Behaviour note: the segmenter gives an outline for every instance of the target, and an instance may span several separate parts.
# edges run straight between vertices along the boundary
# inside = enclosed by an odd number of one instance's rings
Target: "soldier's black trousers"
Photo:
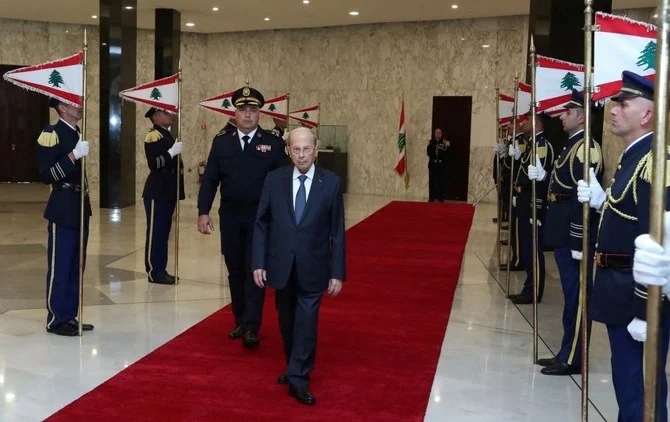
[[[166,269],[168,261],[168,244],[174,210],[176,205],[176,201],[164,201],[145,198],[144,203],[147,221],[147,227],[145,241],[145,268],[148,275],[152,280],[164,278],[167,272]]]
[[[255,216],[255,211],[241,214],[220,209],[221,248],[229,274],[228,278],[231,295],[232,309],[237,325],[247,330],[257,334],[261,327],[263,306],[265,297],[265,290],[256,286],[253,280],[251,265],[252,245]]]

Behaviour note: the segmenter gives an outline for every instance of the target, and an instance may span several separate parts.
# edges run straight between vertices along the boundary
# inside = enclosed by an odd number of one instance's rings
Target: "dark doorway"
[[[1,79],[0,84],[0,144],[0,182],[39,182],[39,167],[37,159],[37,140],[42,130],[49,123],[49,110],[46,97],[40,94],[20,88]],[[0,65],[0,75],[22,66]]]
[[[435,128],[441,128],[445,139],[451,143],[448,151],[447,168],[444,182],[447,200],[467,201],[469,174],[469,167],[472,97],[468,96],[435,96],[433,100],[432,127],[431,136]]]

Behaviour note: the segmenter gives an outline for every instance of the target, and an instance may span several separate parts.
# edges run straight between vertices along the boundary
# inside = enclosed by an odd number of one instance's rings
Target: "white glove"
[[[590,203],[590,207],[597,210],[601,208],[606,199],[606,194],[596,177],[594,169],[590,167],[589,172],[590,183],[588,184],[583,180],[578,181],[577,189],[579,202],[583,203],[589,201]]]
[[[75,147],[72,151],[73,155],[75,158],[75,160],[79,160],[79,159],[88,155],[89,153],[89,144],[87,141],[83,140],[80,138]]]
[[[648,234],[639,235],[635,240],[635,244],[636,248],[634,256],[633,269],[633,274],[635,281],[645,286],[667,286],[670,275],[670,212],[664,212],[664,239],[665,249]]]
[[[510,145],[509,147],[508,154],[510,157],[514,157],[515,161],[519,159],[521,155],[521,151],[513,145]]]
[[[580,251],[571,250],[571,253],[572,259],[581,261],[583,258],[583,253]]]
[[[530,180],[542,181],[546,178],[547,172],[543,167],[539,157],[536,157],[536,165],[528,165],[528,175]]]
[[[502,143],[498,142],[496,142],[495,151],[499,154],[504,153],[506,150],[507,152],[507,147]]]
[[[515,207],[516,207],[516,201],[517,197],[515,196],[513,196],[512,199],[512,206]]]
[[[530,217],[529,221],[532,226],[533,223],[533,219],[531,218]],[[541,221],[538,220],[538,226],[540,226],[541,228],[542,224]]]
[[[171,156],[173,158],[177,155],[182,153],[183,149],[183,143],[181,142],[175,142],[172,147],[168,150],[168,152]]]
[[[647,322],[637,318],[635,318],[628,324],[627,329],[633,339],[637,341],[642,342],[646,341],[647,333]]]

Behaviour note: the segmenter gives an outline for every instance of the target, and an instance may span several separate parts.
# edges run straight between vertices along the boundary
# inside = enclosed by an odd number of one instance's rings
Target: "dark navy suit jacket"
[[[330,278],[345,281],[345,245],[344,208],[339,176],[330,171],[316,167],[302,218],[299,224],[296,223],[293,202],[293,165],[270,172],[266,177],[259,205],[254,231],[252,265],[252,269],[265,269],[267,273],[267,285],[276,289],[281,289],[286,285],[294,264],[298,282],[301,288],[308,292],[319,292],[327,290]]]

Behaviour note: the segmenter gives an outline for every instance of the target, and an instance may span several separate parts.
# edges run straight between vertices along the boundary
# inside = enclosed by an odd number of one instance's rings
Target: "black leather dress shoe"
[[[551,375],[560,376],[580,374],[581,370],[579,367],[561,362],[555,362],[555,363],[542,369],[541,373],[545,375]]]
[[[165,275],[159,278],[153,277],[148,277],[148,281],[151,283],[160,284],[170,285],[175,284],[175,279],[173,278],[169,278],[167,274],[165,274]]]
[[[518,297],[511,299],[512,303],[517,304],[531,304],[533,303],[532,298],[523,295]],[[541,299],[538,299],[537,303],[541,303]]]
[[[168,272],[166,275],[166,278],[173,280],[173,283],[177,281],[175,280],[180,280],[180,278],[178,279],[174,277],[176,276],[170,275]]]
[[[234,330],[229,333],[229,339],[234,340],[240,339],[244,336],[245,330],[240,326],[236,326]]]
[[[525,295],[521,293],[517,293],[519,294],[515,294],[509,295],[508,299],[512,300],[517,299],[521,297],[525,297]]]
[[[256,334],[250,331],[248,331],[244,334],[243,343],[243,347],[249,349],[255,349],[259,347],[260,342]]]
[[[502,239],[501,241],[500,239],[500,244],[503,245],[508,245],[508,241],[504,239]]]
[[[67,323],[55,327],[47,328],[47,332],[58,335],[63,336],[78,336],[78,330]]]
[[[277,383],[281,385],[288,385],[289,383],[288,378],[286,373],[282,373],[277,379]]]
[[[95,327],[91,324],[82,323],[82,330],[85,331],[92,331],[94,328]],[[78,331],[78,321],[76,320],[72,320],[67,323],[71,326],[76,330]]]
[[[289,384],[288,395],[295,398],[299,403],[307,405],[315,405],[316,401],[314,396],[306,387],[302,388],[295,387]]]
[[[552,365],[558,362],[557,358],[555,357],[551,357],[553,358],[548,358],[538,359],[537,365],[544,366],[542,367],[547,367]]]

